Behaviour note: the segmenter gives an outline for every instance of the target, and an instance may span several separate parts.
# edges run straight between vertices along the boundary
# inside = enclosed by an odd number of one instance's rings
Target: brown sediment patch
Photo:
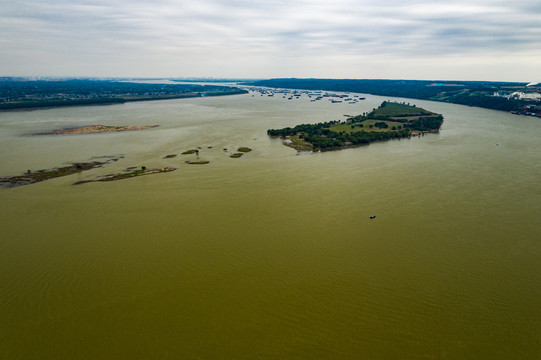
[[[135,126],[118,126],[96,125],[85,126],[72,128],[62,129],[57,129],[50,132],[40,133],[36,135],[59,135],[82,134],[100,133],[107,132],[130,131],[137,130],[142,130],[156,127],[159,125]]]

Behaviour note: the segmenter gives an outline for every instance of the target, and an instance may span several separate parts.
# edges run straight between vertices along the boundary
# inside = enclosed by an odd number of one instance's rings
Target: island
[[[396,102],[384,101],[379,107],[370,112],[355,116],[350,116],[344,121],[335,121],[313,124],[301,124],[292,128],[288,127],[281,129],[267,129],[267,134],[272,137],[280,137],[284,139],[284,145],[291,147],[299,151],[317,151],[334,150],[358,146],[377,141],[383,141],[398,138],[408,138],[414,136],[420,136],[427,132],[438,132],[443,122],[443,116],[409,104]]]
[[[44,169],[33,171],[28,169],[25,174],[8,177],[0,178],[0,187],[8,188],[32,184],[43,181],[55,178],[62,177],[82,172],[83,171],[100,167],[123,158],[123,155],[107,156],[107,160],[103,161],[93,161],[73,163],[69,165],[50,169]]]
[[[197,161],[185,161],[186,164],[192,165],[196,165],[209,164],[210,162],[211,161],[203,160],[199,160]]]
[[[252,149],[247,147],[239,147],[237,150],[237,152],[230,155],[231,158],[239,158],[243,156],[244,154],[249,152],[253,150]]]
[[[37,135],[59,135],[82,134],[100,133],[107,132],[130,131],[135,130],[141,130],[153,128],[157,127],[158,125],[132,126],[118,126],[96,125],[91,125],[87,126],[83,126],[79,127],[62,129],[57,129],[49,132],[41,133]]]
[[[194,165],[209,164],[211,161],[203,160],[199,160],[200,150],[203,150],[203,146],[198,146],[197,149],[189,149],[182,152],[181,151],[181,155],[191,155],[195,154],[197,160],[190,160],[184,162],[187,164]],[[243,156],[243,155],[252,151],[252,149],[243,145],[242,147],[238,147],[237,152],[229,155],[232,158],[239,158]],[[206,146],[207,149],[213,149],[213,146]],[[225,152],[229,150],[226,148],[221,149]]]
[[[195,149],[189,149],[191,150],[187,150],[181,153],[181,155],[185,155],[196,154],[198,155],[199,154],[199,150]]]
[[[196,154],[198,160],[199,158],[199,149],[202,149],[201,145],[198,149],[193,149],[187,150],[181,153],[181,155],[187,155]],[[191,161],[189,160],[184,162],[187,164],[194,165],[208,164],[211,162],[206,160],[201,160]],[[208,147],[209,149],[213,147]]]

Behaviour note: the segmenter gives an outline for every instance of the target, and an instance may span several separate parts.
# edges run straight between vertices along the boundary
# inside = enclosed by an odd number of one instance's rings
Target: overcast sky
[[[225,0],[0,0],[0,76],[31,76],[196,77],[225,77],[260,78],[283,77],[425,79],[459,80],[541,81],[541,0],[506,1],[494,0]]]

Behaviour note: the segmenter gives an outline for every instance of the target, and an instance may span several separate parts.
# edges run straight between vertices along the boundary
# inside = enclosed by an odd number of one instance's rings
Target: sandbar
[[[49,132],[37,134],[40,135],[54,135],[77,134],[87,134],[96,133],[111,132],[126,131],[141,130],[158,127],[158,125],[132,126],[119,126],[97,125],[88,125],[90,126],[74,127],[76,128],[57,129]]]

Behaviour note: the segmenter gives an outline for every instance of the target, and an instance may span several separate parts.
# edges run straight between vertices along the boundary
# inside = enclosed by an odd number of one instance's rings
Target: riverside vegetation
[[[372,112],[350,117],[345,121],[335,121],[313,124],[301,124],[292,128],[288,127],[281,129],[270,129],[266,131],[269,136],[287,139],[284,144],[299,151],[332,150],[363,145],[371,142],[389,140],[395,138],[404,138],[423,134],[429,132],[438,132],[443,122],[443,116],[409,104],[384,101],[376,110],[375,108]]]

